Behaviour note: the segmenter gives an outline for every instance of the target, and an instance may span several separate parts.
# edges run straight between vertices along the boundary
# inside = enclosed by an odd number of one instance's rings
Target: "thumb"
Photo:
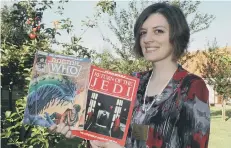
[[[49,132],[53,132],[57,129],[57,125],[55,124],[52,125],[48,128]]]
[[[95,140],[91,140],[90,142],[93,148],[95,147],[93,146],[99,147],[106,148],[106,146],[107,142],[104,142]]]

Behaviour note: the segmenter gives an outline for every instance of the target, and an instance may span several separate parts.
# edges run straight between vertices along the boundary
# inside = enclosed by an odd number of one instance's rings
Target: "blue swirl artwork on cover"
[[[36,125],[45,127],[49,127],[55,124],[65,123],[67,125],[73,130],[83,130],[84,126],[85,119],[86,101],[88,89],[88,84],[91,65],[91,60],[87,58],[81,58],[72,56],[62,55],[39,51],[36,52],[32,70],[31,79],[28,92],[26,110],[25,108],[23,123],[25,124]]]

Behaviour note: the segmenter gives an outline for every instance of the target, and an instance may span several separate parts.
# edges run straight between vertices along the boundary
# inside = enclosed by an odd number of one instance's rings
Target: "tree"
[[[220,50],[217,46],[213,46],[209,48],[208,51],[204,51],[203,54],[206,56],[207,60],[206,64],[203,65],[203,67],[202,72],[204,76],[208,81],[209,84],[213,86],[213,88],[218,94],[218,95],[222,97],[222,118],[224,121],[226,116],[225,113],[226,102],[228,98],[231,98],[231,52],[226,49],[227,48],[221,49]]]
[[[4,6],[1,12],[1,26],[2,30],[1,35],[2,41],[1,45],[2,63],[1,62],[2,70],[2,86],[5,86],[9,84],[17,86],[20,88],[23,88],[27,82],[26,82],[25,78],[30,75],[25,74],[25,69],[30,68],[33,61],[33,57],[37,47],[40,47],[40,50],[51,51],[50,44],[52,38],[47,37],[54,35],[48,30],[53,30],[50,28],[44,28],[44,24],[41,23],[43,12],[54,3],[52,2],[44,2],[39,3],[31,2],[24,2],[14,3],[13,7],[7,8],[9,7]]]
[[[2,30],[1,35],[2,40],[1,47],[1,52],[2,56],[1,63],[2,69],[1,73],[2,77],[2,87],[9,86],[9,102],[12,103],[12,91],[14,87],[20,88],[21,91],[24,91],[23,95],[26,96],[29,82],[30,80],[30,75],[36,50],[51,52],[56,52],[52,50],[52,44],[62,44],[68,53],[67,54],[78,54],[79,57],[89,56],[88,50],[75,42],[76,38],[72,37],[74,41],[71,44],[59,43],[55,39],[57,35],[61,35],[58,30],[66,30],[69,34],[72,30],[73,26],[69,18],[54,22],[59,22],[60,28],[54,27],[48,29],[42,21],[43,12],[53,8],[53,1],[20,1],[14,3],[13,6],[7,7],[5,5],[1,11],[1,26]],[[16,99],[16,105],[15,109],[11,103],[9,110],[4,113],[1,119],[3,118],[1,127],[2,137],[7,143],[9,145],[20,147],[52,147],[58,143],[61,138],[61,136],[48,133],[46,128],[24,125],[22,123],[24,111],[26,104],[26,97]],[[69,1],[60,0],[58,8],[58,13],[61,14],[63,9],[62,4]],[[81,140],[77,138],[77,142],[81,142]],[[64,50],[62,52],[65,54]]]
[[[118,40],[118,44],[114,41],[113,41],[108,37],[102,34],[104,40],[112,46],[113,51],[115,51],[120,60],[124,62],[126,66],[133,64],[130,60],[134,61],[135,57],[132,51],[133,49],[134,44],[133,29],[135,22],[138,17],[139,13],[148,5],[151,3],[155,3],[156,2],[141,1],[139,6],[138,4],[137,6],[137,1],[130,1],[128,5],[128,9],[123,9],[117,10],[119,9],[113,7],[113,12],[108,22],[108,26],[109,28],[116,37]],[[184,1],[176,0],[174,1],[168,1],[168,3],[172,3],[172,4],[176,5],[182,9],[184,13],[187,18],[192,18],[192,19],[189,23],[191,34],[194,34],[199,32],[208,28],[215,17],[212,15],[206,14],[202,14],[198,11],[198,7],[200,3],[199,1],[195,2],[191,1]],[[151,64],[147,62],[143,62],[142,59],[138,59],[142,61],[139,63],[140,67],[134,71],[138,71],[151,68]],[[182,65],[185,61],[184,60],[180,60],[180,61]],[[185,54],[190,58],[189,54]],[[112,0],[111,3],[115,3]],[[112,54],[111,52],[111,56],[115,56]],[[136,62],[133,63],[136,64]],[[119,66],[121,65],[116,65]],[[149,68],[146,67],[148,66]],[[130,69],[133,70],[135,69]]]

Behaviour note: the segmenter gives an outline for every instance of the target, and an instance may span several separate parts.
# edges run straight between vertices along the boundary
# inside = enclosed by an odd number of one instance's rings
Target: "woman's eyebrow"
[[[163,28],[167,29],[167,27],[159,25],[160,26],[156,26],[152,27],[154,29],[159,28]],[[142,28],[139,30],[148,30],[146,28]]]

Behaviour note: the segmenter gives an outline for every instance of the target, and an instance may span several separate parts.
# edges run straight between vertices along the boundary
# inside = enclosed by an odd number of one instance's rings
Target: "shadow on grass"
[[[222,111],[220,110],[216,110],[218,111],[213,111],[211,112],[211,116],[221,116],[222,115]]]
[[[220,110],[215,111],[211,112],[211,116],[214,118],[214,116],[221,116],[222,115],[222,111]],[[230,119],[231,117],[231,110],[229,109],[230,110],[226,110],[226,118],[227,116],[226,121]]]
[[[228,116],[228,118],[226,118],[226,121],[230,119],[231,117],[231,110],[227,110],[226,112],[226,116]]]

